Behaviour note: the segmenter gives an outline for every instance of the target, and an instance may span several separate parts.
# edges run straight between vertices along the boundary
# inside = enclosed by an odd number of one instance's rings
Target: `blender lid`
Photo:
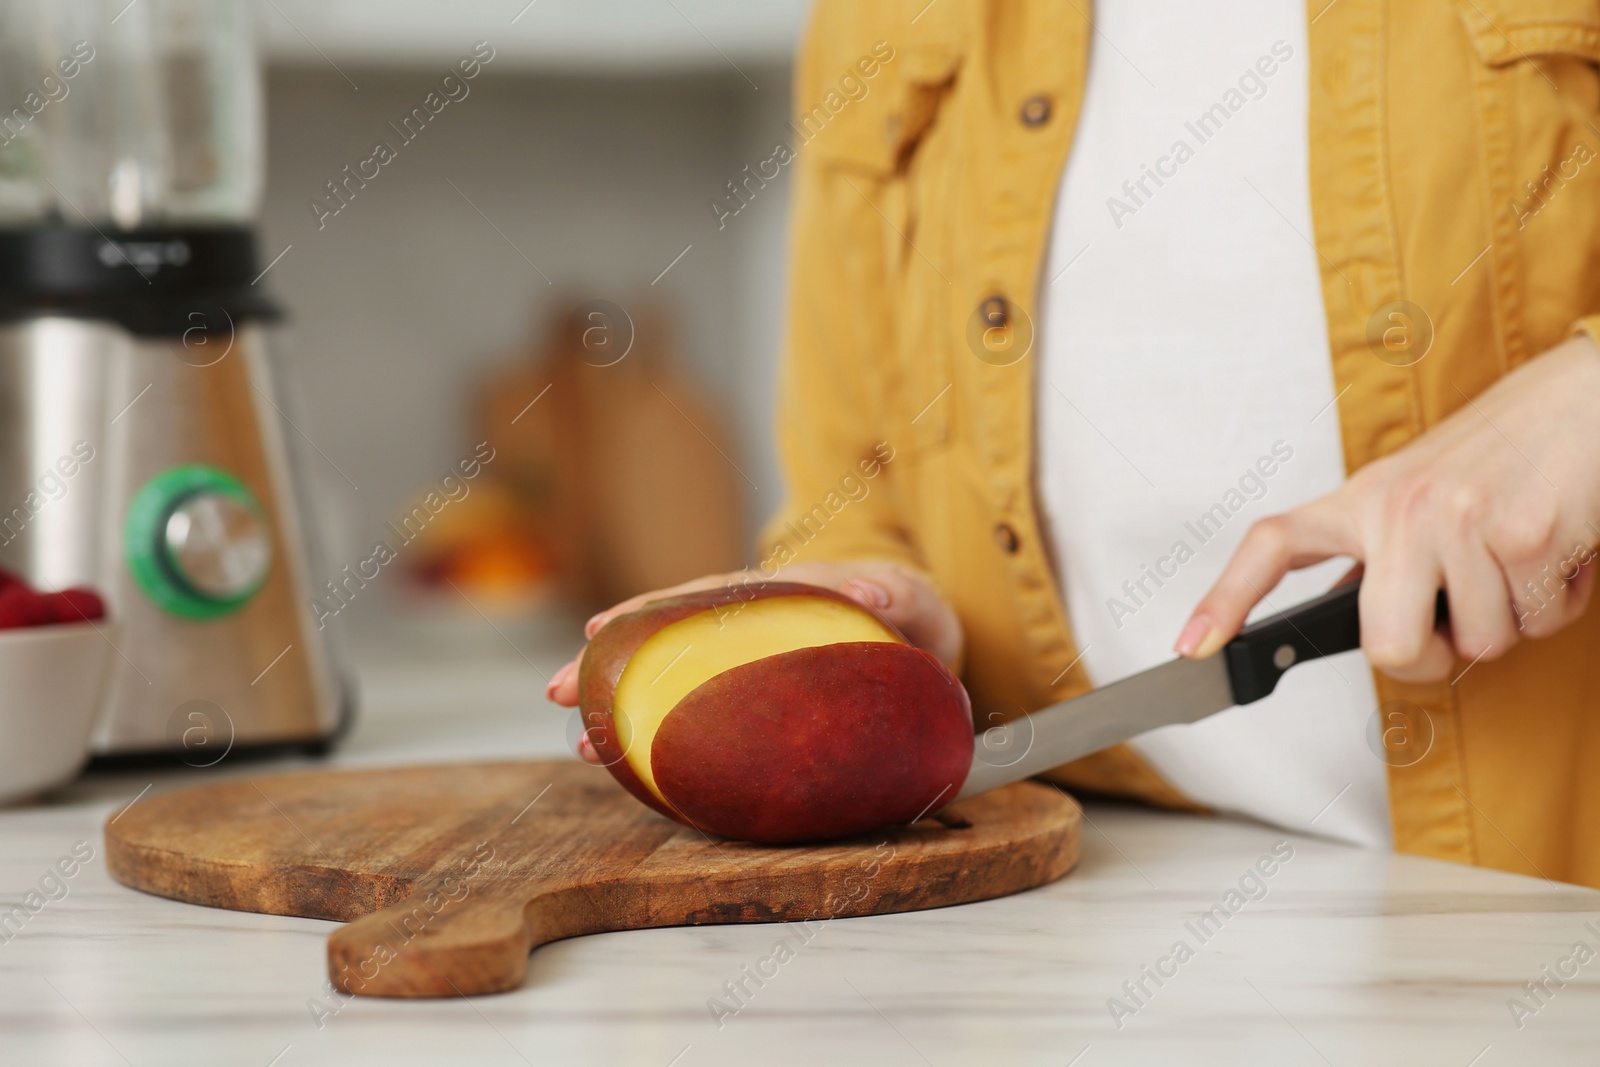
[[[122,231],[50,223],[22,228],[0,228],[0,322],[53,314],[113,321],[137,335],[180,336],[198,324],[220,329],[224,323],[279,318],[279,308],[254,284],[260,276],[253,229],[229,225],[144,228]]]

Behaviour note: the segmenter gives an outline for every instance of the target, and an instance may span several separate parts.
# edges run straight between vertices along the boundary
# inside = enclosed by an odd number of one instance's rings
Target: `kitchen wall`
[[[464,398],[482,368],[520,352],[558,302],[602,296],[631,309],[662,298],[680,312],[681,346],[699,380],[737,420],[741,466],[759,488],[747,501],[751,527],[776,504],[780,488],[771,448],[772,369],[781,325],[788,172],[721,231],[707,203],[746,165],[768,157],[787,120],[789,71],[778,64],[628,75],[533,72],[498,54],[471,83],[468,96],[451,102],[408,143],[392,129],[438,85],[453,57],[387,68],[278,62],[268,71],[269,173],[264,217],[263,260],[282,254],[263,280],[293,316],[284,361],[299,398],[294,417],[336,565],[365,547],[410,496],[471,450]],[[342,208],[324,185],[369,156],[380,139],[398,150],[364,186],[347,185]]]

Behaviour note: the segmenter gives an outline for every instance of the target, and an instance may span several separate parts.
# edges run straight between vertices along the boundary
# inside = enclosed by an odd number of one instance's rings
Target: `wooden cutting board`
[[[1002,896],[1053,881],[1076,865],[1081,813],[1075,801],[1050,786],[1028,781],[965,801],[934,819],[822,846],[766,847],[712,838],[662,818],[626,794],[605,771],[572,761],[479,763],[295,774],[197,787],[142,800],[107,822],[105,833],[107,867],[121,883],[153,894],[220,908],[344,921],[329,937],[328,976],[344,992],[374,996],[431,997],[504,991],[522,984],[530,950],[551,940],[604,931],[704,923],[797,922],[924,909]]]

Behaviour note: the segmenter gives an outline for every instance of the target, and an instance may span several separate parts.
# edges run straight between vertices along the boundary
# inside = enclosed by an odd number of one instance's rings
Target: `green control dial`
[[[199,464],[166,469],[143,486],[131,502],[124,527],[124,544],[129,566],[137,584],[155,604],[174,615],[195,620],[215,618],[239,609],[259,591],[271,569],[272,553],[270,530],[264,511],[253,494],[233,476],[216,468]]]

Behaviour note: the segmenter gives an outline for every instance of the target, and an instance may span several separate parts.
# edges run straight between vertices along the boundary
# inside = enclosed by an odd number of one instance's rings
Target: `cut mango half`
[[[743,664],[803,648],[851,642],[905,643],[898,635],[866,610],[820,596],[799,595],[764,598],[704,611],[664,627],[641,644],[630,659],[616,686],[613,704],[613,725],[629,766],[652,793],[666,802],[656,784],[650,757],[654,738],[662,722],[687,694],[711,678]]]

